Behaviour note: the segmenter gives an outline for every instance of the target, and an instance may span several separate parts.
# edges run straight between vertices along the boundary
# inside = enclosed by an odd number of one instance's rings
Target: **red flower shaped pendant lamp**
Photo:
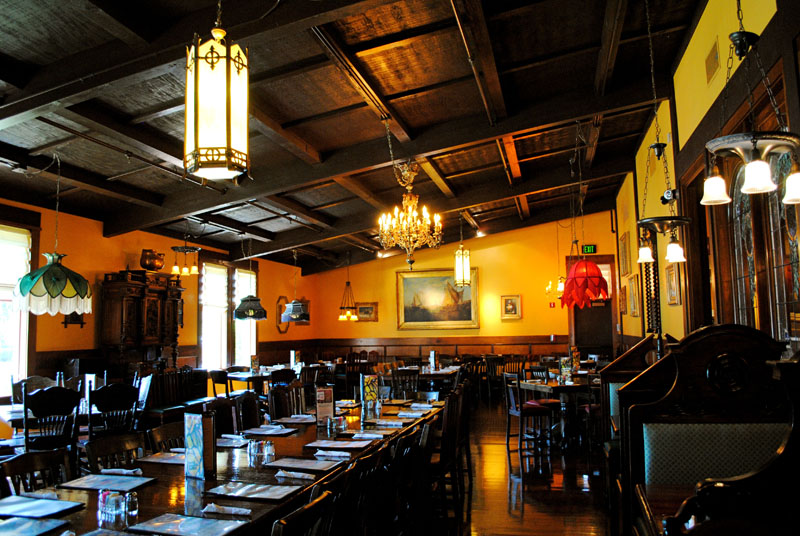
[[[577,305],[580,309],[593,300],[604,299],[609,299],[608,286],[598,266],[593,262],[586,260],[580,260],[572,266],[568,275],[561,301],[562,309],[564,306],[571,307]]]

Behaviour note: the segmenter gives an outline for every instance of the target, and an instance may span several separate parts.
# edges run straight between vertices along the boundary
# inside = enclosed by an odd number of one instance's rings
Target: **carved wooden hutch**
[[[131,371],[133,363],[161,359],[172,360],[172,367],[177,364],[178,328],[183,326],[183,310],[182,289],[179,278],[174,278],[169,274],[140,270],[125,270],[115,273],[106,273],[102,286],[102,324],[101,343],[110,361],[116,360],[123,374]]]

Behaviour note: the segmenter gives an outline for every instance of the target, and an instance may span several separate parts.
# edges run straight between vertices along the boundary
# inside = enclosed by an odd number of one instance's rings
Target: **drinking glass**
[[[134,491],[126,493],[125,500],[126,509],[128,517],[137,517],[139,508],[138,501],[138,494]]]
[[[248,444],[248,461],[250,467],[258,467],[260,466],[264,456],[264,442],[259,440],[251,439]]]

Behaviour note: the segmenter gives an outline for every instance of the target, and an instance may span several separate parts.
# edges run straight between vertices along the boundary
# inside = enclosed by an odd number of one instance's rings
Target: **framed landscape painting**
[[[358,318],[358,322],[378,322],[378,302],[356,302],[355,305]]]
[[[458,329],[479,327],[478,306],[478,269],[473,267],[471,271],[471,285],[458,288],[454,285],[453,269],[440,269],[397,272],[397,307],[398,329],[403,330],[426,329]]]

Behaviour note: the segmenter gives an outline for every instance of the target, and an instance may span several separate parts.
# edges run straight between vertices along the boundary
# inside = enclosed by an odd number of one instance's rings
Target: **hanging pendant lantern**
[[[782,200],[783,204],[800,204],[800,169],[795,161],[792,165],[790,174],[785,181],[785,194]]]
[[[461,215],[459,215],[460,244],[458,250],[455,251],[454,276],[454,285],[459,288],[470,285],[471,280],[470,259],[470,250],[464,248],[463,243],[463,230],[462,232],[463,219]]]
[[[248,171],[249,167],[248,144],[249,111],[248,106],[248,53],[237,44],[228,44],[225,39],[226,33],[221,27],[221,0],[218,4],[217,21],[211,32],[213,37],[203,43],[196,34],[187,51],[185,109],[185,134],[184,165],[186,172],[211,180],[231,179]]]
[[[348,251],[347,262],[347,278],[340,307],[340,313],[338,319],[340,321],[358,321],[358,319],[353,292],[349,276],[350,255]]]
[[[297,282],[297,250],[292,250],[295,268],[294,285],[294,299],[290,302],[286,304],[284,312],[281,315],[281,323],[293,322],[310,321],[309,313],[306,304],[298,300],[296,296]]]
[[[704,190],[703,196],[700,202],[701,205],[714,205],[727,204],[732,201],[728,194],[727,187],[718,167],[714,164],[713,171],[709,177],[705,179],[703,186]]]
[[[608,289],[608,285],[599,268],[595,263],[587,260],[580,260],[572,266],[566,280],[565,285],[564,293],[561,297],[561,306],[572,307],[576,305],[580,308],[594,300],[605,300],[609,298]]]
[[[240,319],[263,320],[267,318],[267,313],[260,303],[260,298],[252,295],[248,295],[243,299],[234,311],[234,316],[236,319]]]
[[[682,262],[686,262],[683,249],[677,239],[675,232],[674,231],[671,235],[670,241],[667,246],[667,249],[665,259],[669,262],[673,263]]]

